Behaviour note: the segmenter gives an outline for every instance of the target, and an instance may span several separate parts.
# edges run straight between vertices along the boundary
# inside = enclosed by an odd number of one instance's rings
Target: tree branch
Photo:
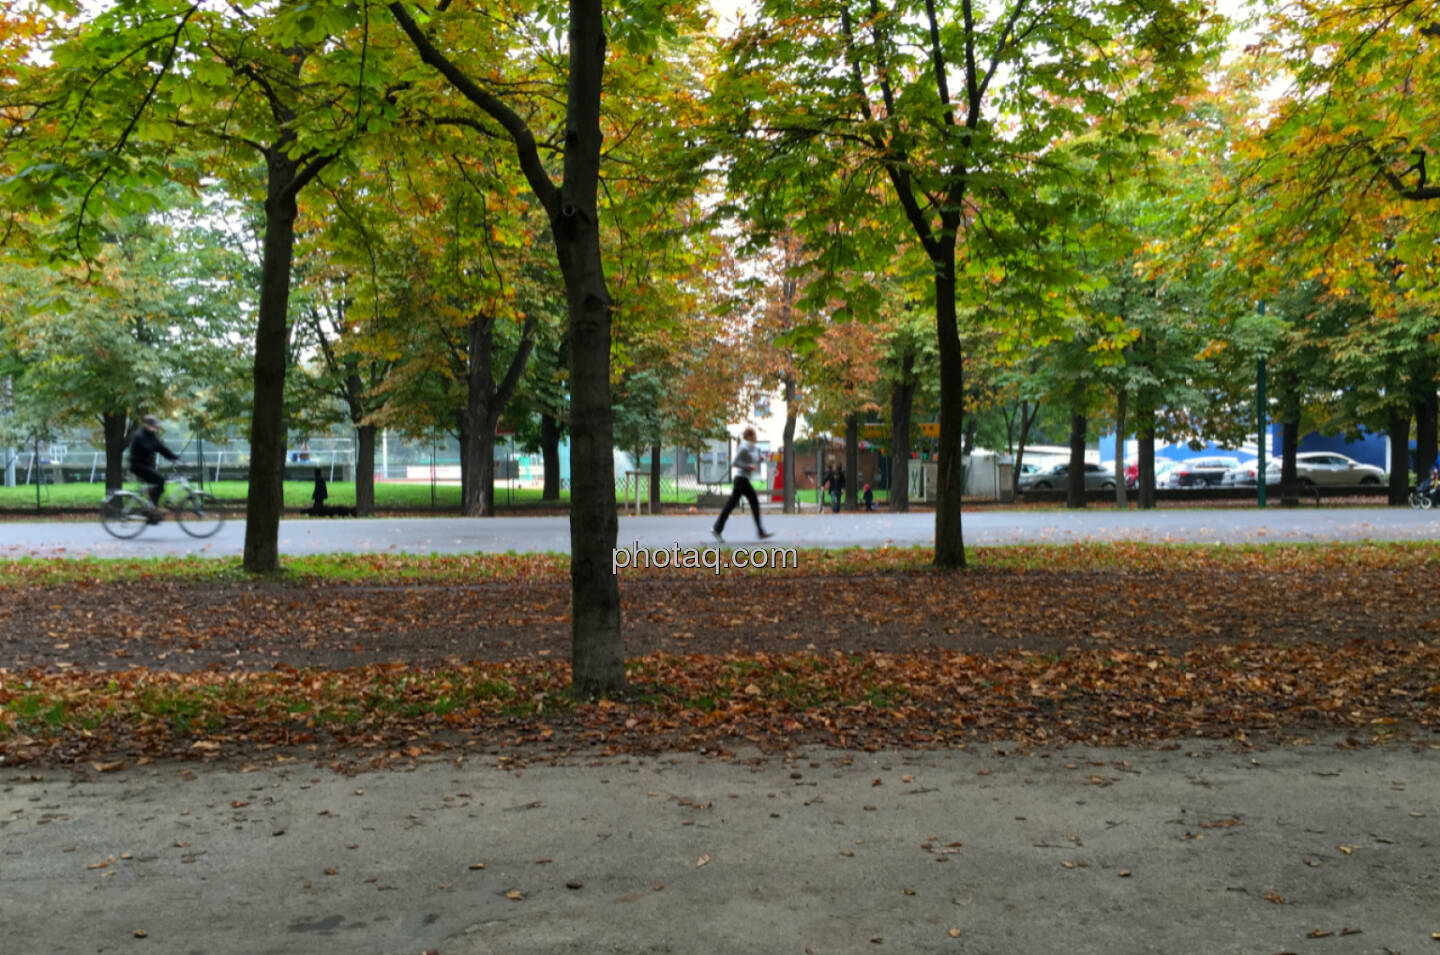
[[[400,2],[391,2],[387,7],[424,62],[439,72],[464,96],[498,122],[509,134],[515,145],[521,168],[533,191],[553,220],[558,219],[561,210],[559,191],[545,170],[539,156],[534,135],[521,117],[502,101],[478,85],[440,52],[414,21]]]

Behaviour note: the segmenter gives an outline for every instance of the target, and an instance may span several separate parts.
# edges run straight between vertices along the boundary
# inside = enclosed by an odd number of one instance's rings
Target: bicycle
[[[184,475],[174,474],[167,483],[160,505],[171,510],[182,530],[194,538],[206,538],[215,534],[225,522],[225,514],[220,502],[215,496],[192,484]],[[108,533],[119,539],[136,538],[151,522],[151,516],[157,513],[159,508],[152,505],[147,496],[122,489],[108,490],[100,510],[101,524]]]

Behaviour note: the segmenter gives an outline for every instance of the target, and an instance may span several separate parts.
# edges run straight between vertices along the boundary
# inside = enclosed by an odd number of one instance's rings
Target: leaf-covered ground
[[[532,556],[322,558],[298,564],[283,578],[252,582],[222,562],[22,562],[0,566],[0,747],[7,761],[84,760],[245,752],[300,745],[394,756],[440,746],[728,747],[744,741],[771,748],[814,741],[860,746],[949,744],[974,737],[1154,743],[1190,735],[1299,734],[1340,729],[1363,738],[1401,733],[1433,737],[1440,722],[1440,621],[1430,608],[1440,569],[1440,549],[1410,545],[1219,548],[1124,545],[980,549],[966,572],[934,573],[922,551],[806,552],[797,570],[748,574],[622,573],[626,655],[633,694],[594,704],[568,695],[569,589],[564,557]]]

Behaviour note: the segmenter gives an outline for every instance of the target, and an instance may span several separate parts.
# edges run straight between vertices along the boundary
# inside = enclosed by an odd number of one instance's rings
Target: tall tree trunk
[[[542,501],[558,501],[560,496],[560,459],[559,455],[560,427],[556,416],[542,412],[540,424],[540,437],[543,473]]]
[[[961,458],[964,397],[963,351],[958,331],[958,318],[955,306],[955,229],[958,225],[958,214],[952,223],[948,213],[941,216],[951,227],[934,243],[935,251],[930,257],[935,267],[934,283],[936,295],[937,339],[940,374],[940,429],[935,536],[935,564],[940,567],[965,567],[962,510],[964,476]]]
[[[1282,437],[1281,460],[1281,507],[1296,507],[1299,502],[1298,493],[1299,487],[1297,478],[1296,457],[1298,442],[1298,411],[1290,410],[1281,424]]]
[[[1079,412],[1072,412],[1069,440],[1069,469],[1067,477],[1067,508],[1082,508],[1086,507],[1085,494],[1085,447],[1087,423],[1085,415]]]
[[[579,693],[592,696],[622,691],[626,683],[621,641],[618,584],[612,561],[618,528],[614,475],[610,375],[612,301],[606,286],[600,240],[597,202],[601,144],[600,110],[606,49],[603,0],[569,0],[568,71],[562,181],[557,189],[541,161],[534,132],[509,106],[478,85],[439,52],[401,3],[386,5],[424,61],[442,73],[456,89],[500,123],[514,142],[522,172],[547,214],[566,293],[567,323],[572,352],[571,504],[572,684]]]
[[[847,478],[845,488],[844,506],[851,511],[858,509],[858,486],[862,483],[859,473],[859,457],[858,414],[852,413],[845,418],[845,451]]]
[[[375,456],[377,427],[372,423],[356,426],[357,444],[357,451],[355,467],[356,514],[366,518],[375,514]]]
[[[108,490],[119,489],[124,483],[124,455],[128,434],[126,413],[122,411],[107,411],[102,414],[102,427],[105,449],[105,485]]]
[[[1390,442],[1390,465],[1388,479],[1388,502],[1390,506],[1405,506],[1408,502],[1408,491],[1410,483],[1409,466],[1409,443],[1411,408],[1409,404],[1404,405],[1392,405],[1388,410],[1388,434]]]
[[[462,476],[462,515],[473,517],[493,517],[494,446],[494,423],[496,416],[491,405],[494,389],[493,374],[494,318],[482,313],[473,316],[467,327],[466,354],[466,388],[460,451]]]
[[[571,549],[572,618],[572,679],[575,690],[588,695],[615,693],[625,688],[618,581],[611,564],[618,532],[613,455],[614,440],[610,386],[611,314],[613,303],[606,287],[601,251],[597,199],[601,134],[599,124],[605,43],[602,0],[571,0],[569,31],[570,68],[563,180],[557,213],[550,220],[565,285],[572,354]]]
[[[782,433],[782,512],[788,514],[796,513],[796,465],[794,439],[797,419],[797,409],[795,405],[795,380],[793,374],[787,373],[781,377],[785,404],[785,421]]]
[[[660,513],[661,503],[661,479],[662,475],[661,460],[661,445],[657,443],[650,447],[650,474],[648,485],[649,508],[652,515]]]
[[[1031,428],[1038,415],[1040,403],[1036,402],[1032,407],[1027,398],[1021,401],[1020,410],[1020,432],[1017,444],[1012,470],[1012,497],[1019,499],[1019,483],[1023,461],[1024,452]]]
[[[1421,391],[1414,407],[1416,426],[1416,437],[1415,480],[1417,484],[1427,475],[1430,467],[1436,463],[1437,455],[1440,451],[1437,447],[1437,429],[1440,423],[1440,397],[1437,393],[1434,378],[1431,376],[1420,381]]]
[[[1147,408],[1138,417],[1137,425],[1138,437],[1138,508],[1143,509],[1154,509],[1156,505],[1155,451],[1154,410]]]
[[[973,454],[975,446],[976,434],[978,427],[978,417],[973,414],[969,414],[966,419],[962,449],[962,453],[967,456]]]
[[[1127,394],[1123,388],[1117,394],[1116,434],[1115,439],[1116,503],[1117,509],[1124,510],[1128,508],[1128,502],[1125,472],[1126,468],[1125,458]]]
[[[889,510],[898,513],[908,512],[910,441],[911,420],[916,383],[914,377],[915,352],[911,348],[902,355],[899,373],[891,387],[890,417],[891,421],[889,484],[887,493]]]
[[[494,381],[493,364],[495,346],[493,317],[484,314],[475,316],[468,328],[466,383],[466,404],[463,417],[462,440],[462,512],[468,516],[490,517],[495,515],[494,492],[495,469],[494,465],[495,437],[502,413],[512,398],[532,349],[537,319],[527,319],[504,377],[498,384]]]
[[[243,557],[243,567],[249,573],[271,573],[279,570],[278,527],[283,511],[283,483],[287,437],[285,425],[284,404],[288,335],[287,316],[297,212],[298,162],[288,154],[288,140],[266,151],[267,175],[260,289],[253,364],[253,401],[250,434],[250,460]]]

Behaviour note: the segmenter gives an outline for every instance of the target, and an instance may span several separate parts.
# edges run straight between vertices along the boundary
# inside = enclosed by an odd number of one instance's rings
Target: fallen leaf
[[[1281,904],[1285,902],[1285,898],[1274,891],[1268,892],[1261,898],[1274,904]]]
[[[962,932],[957,928],[952,927],[948,931],[949,936],[953,938],[959,938]]]
[[[139,938],[144,938],[148,937],[148,933],[142,929],[136,929],[133,933],[134,937]]]
[[[696,868],[702,867],[711,861],[711,856],[707,853],[700,856],[696,863]]]
[[[518,890],[510,890],[505,893],[505,897],[512,900],[524,900],[524,895]]]
[[[469,869],[474,870],[483,870],[486,864],[483,862],[477,862],[469,865]]]

